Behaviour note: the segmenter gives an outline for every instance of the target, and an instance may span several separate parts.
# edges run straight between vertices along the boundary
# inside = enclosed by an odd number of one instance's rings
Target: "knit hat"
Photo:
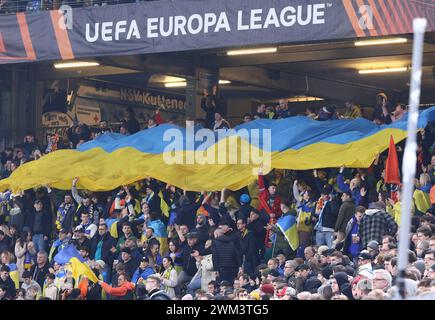
[[[379,243],[377,241],[373,240],[369,242],[367,246],[367,248],[368,248],[378,251],[379,249]]]
[[[251,200],[250,196],[247,194],[242,194],[240,197],[240,203],[245,204],[249,204]]]
[[[344,284],[349,283],[348,276],[345,272],[336,272],[334,275],[335,280],[336,280],[339,287],[341,289]]]
[[[261,284],[260,290],[264,293],[273,295],[274,293],[274,288],[272,284],[263,284],[262,286]]]

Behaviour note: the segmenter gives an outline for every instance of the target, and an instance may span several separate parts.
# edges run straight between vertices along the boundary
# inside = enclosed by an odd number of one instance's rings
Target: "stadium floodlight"
[[[248,49],[236,50],[232,50],[227,52],[227,55],[231,56],[240,55],[260,54],[269,53],[273,53],[277,52],[278,48],[276,47],[270,47],[268,48],[258,48]]]
[[[101,65],[97,62],[81,61],[73,61],[69,62],[55,63],[54,66],[57,69],[75,68],[88,67],[92,67]]]
[[[384,39],[378,39],[361,41],[357,41],[354,43],[356,47],[361,46],[370,46],[381,45],[396,44],[405,43],[409,40],[405,38],[386,38]]]
[[[360,70],[357,72],[360,74],[371,74],[386,73],[403,72],[408,71],[408,67],[393,67],[391,68],[370,69],[366,69]]]

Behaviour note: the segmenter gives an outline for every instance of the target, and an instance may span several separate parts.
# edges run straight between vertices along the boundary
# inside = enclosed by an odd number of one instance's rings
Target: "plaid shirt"
[[[375,240],[379,243],[382,243],[382,237],[385,235],[389,235],[394,236],[398,230],[398,226],[390,214],[389,214],[384,211],[379,210],[372,215],[364,214],[364,215],[360,223],[359,232],[360,237],[362,241],[363,247],[364,249],[370,241]]]

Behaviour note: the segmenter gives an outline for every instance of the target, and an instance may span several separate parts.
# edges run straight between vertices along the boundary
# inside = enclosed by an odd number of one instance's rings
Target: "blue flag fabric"
[[[69,244],[60,251],[58,253],[54,258],[54,261],[62,265],[63,264],[69,263],[71,258],[75,257],[76,258],[81,262],[85,262],[84,261],[79,252],[74,245],[70,244]]]

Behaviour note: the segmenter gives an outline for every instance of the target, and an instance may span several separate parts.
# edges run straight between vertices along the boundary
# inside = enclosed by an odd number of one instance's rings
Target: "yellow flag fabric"
[[[355,168],[366,168],[370,166],[377,155],[389,147],[390,137],[397,143],[407,137],[407,116],[389,125],[377,125],[366,119],[318,121],[305,117],[299,116],[277,120],[261,119],[242,124],[230,130],[216,133],[206,129],[200,131],[196,128],[183,128],[170,124],[163,124],[151,129],[140,131],[130,136],[108,133],[81,145],[75,150],[60,150],[52,152],[38,160],[29,162],[19,167],[7,178],[0,181],[0,192],[9,189],[16,192],[47,184],[59,189],[70,189],[72,180],[79,176],[78,188],[99,191],[113,190],[121,185],[128,185],[149,176],[183,189],[193,191],[218,191],[224,189],[237,190],[246,186],[256,179],[255,169],[262,165],[266,175],[272,168],[302,170],[345,166]],[[422,129],[431,121],[435,120],[435,106],[420,112],[418,128]]]
[[[78,283],[81,277],[85,276],[90,280],[95,283],[97,283],[98,279],[94,273],[89,266],[85,263],[80,262],[76,257],[72,257],[69,262],[71,267],[72,274],[77,283]]]

